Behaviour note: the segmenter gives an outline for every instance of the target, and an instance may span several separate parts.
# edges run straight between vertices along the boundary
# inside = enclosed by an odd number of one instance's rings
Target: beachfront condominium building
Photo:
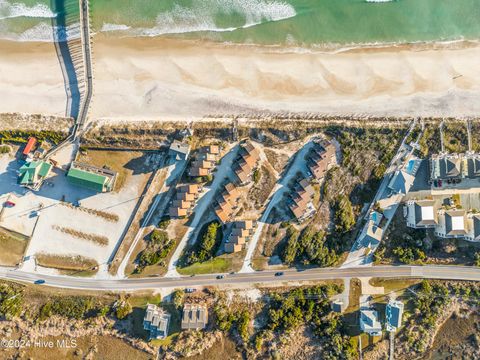
[[[389,331],[396,331],[401,327],[403,313],[404,305],[401,301],[393,300],[391,299],[388,303],[386,307],[385,317],[386,319],[386,329]]]
[[[410,200],[406,203],[407,219],[407,226],[414,228],[433,228],[438,225],[437,201],[427,199],[425,200],[417,200],[419,201]]]
[[[208,322],[208,311],[205,305],[195,304],[185,304],[183,308],[183,314],[181,324],[181,328],[185,330],[188,329],[200,330],[205,328]]]
[[[373,336],[380,336],[382,331],[381,323],[380,323],[377,311],[370,308],[365,308],[360,310],[360,327],[362,331],[367,333]]]
[[[161,308],[153,304],[148,304],[146,312],[143,323],[143,329],[149,331],[149,339],[165,339],[168,335],[169,324],[171,315],[169,314]]]

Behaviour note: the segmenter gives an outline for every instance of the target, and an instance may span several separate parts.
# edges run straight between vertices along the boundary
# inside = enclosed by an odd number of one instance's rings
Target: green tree
[[[347,232],[351,230],[355,223],[355,218],[353,210],[352,205],[349,198],[345,195],[340,195],[337,199],[335,207],[335,218],[336,230],[339,232]]]
[[[172,297],[172,301],[174,305],[177,309],[179,309],[183,306],[184,300],[184,292],[181,290],[177,290],[173,293]]]
[[[128,300],[122,300],[118,302],[115,308],[115,314],[118,320],[119,319],[120,320],[126,318],[132,311],[132,307]]]
[[[9,319],[20,316],[22,310],[23,302],[23,295],[21,291],[13,288],[3,283],[0,287],[0,315],[4,316],[5,318]]]

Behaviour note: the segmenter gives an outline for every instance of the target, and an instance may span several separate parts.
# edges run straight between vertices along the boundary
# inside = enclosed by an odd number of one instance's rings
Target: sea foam
[[[23,3],[17,2],[10,3],[9,1],[5,0],[0,0],[0,20],[12,18],[24,17],[41,18],[52,18],[56,16],[47,5],[43,4],[37,4],[30,7]]]
[[[204,31],[222,32],[255,26],[265,22],[278,21],[294,17],[296,13],[293,6],[283,1],[259,0],[205,0],[200,2],[193,2],[192,7],[185,7],[177,4],[169,11],[161,13],[157,17],[155,26],[148,28],[143,28],[131,29],[131,34],[139,36],[156,36],[166,34],[175,34]],[[215,22],[215,17],[222,14],[229,15],[237,15],[244,18],[244,24],[237,27],[219,27]],[[125,25],[108,24],[104,24],[101,31],[113,31],[117,30],[122,31],[127,30]]]

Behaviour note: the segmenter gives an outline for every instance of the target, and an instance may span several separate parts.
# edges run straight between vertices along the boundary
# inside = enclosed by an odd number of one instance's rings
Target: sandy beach
[[[325,114],[357,114],[377,116],[411,116],[419,115],[468,117],[480,114],[480,69],[478,65],[480,46],[462,43],[438,46],[408,46],[330,51],[299,50],[222,44],[155,38],[113,38],[97,35],[94,40],[94,93],[90,115],[90,120],[166,120],[191,119],[215,115],[231,115],[264,112],[311,112]],[[0,112],[41,113],[55,115],[65,115],[66,98],[62,75],[53,44],[47,43],[23,43],[2,41],[0,47]]]

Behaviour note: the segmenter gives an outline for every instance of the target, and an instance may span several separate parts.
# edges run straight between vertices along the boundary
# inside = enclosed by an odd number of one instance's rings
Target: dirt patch
[[[259,170],[257,169],[259,178],[249,191],[248,198],[254,205],[255,209],[261,209],[264,205],[275,185],[277,179],[270,164],[267,163],[262,165]]]
[[[93,269],[98,267],[98,263],[92,259],[80,256],[65,256],[46,254],[36,254],[36,260],[37,264],[44,267],[51,268],[73,271],[90,271]]]
[[[24,255],[25,250],[28,243],[28,238],[19,234],[8,231],[4,229],[0,229],[0,264],[7,266],[13,266],[19,263],[22,259]]]
[[[93,242],[101,246],[105,246],[108,245],[109,241],[107,237],[90,233],[86,233],[81,231],[66,227],[64,227],[53,225],[52,228],[63,233],[68,234],[74,237],[85,240]]]

